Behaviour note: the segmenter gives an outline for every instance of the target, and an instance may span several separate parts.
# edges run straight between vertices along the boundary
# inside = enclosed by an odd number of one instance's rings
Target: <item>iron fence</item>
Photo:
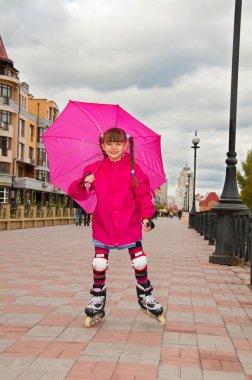
[[[210,245],[214,245],[215,244],[216,236],[216,226],[217,218],[216,214],[212,213],[208,211],[200,211],[202,212],[197,212],[194,216],[194,227],[196,231],[208,241]]]
[[[240,259],[246,262],[251,261],[252,257],[252,213],[248,212],[239,212],[232,215],[233,233],[233,237],[234,251],[236,256]]]
[[[250,284],[252,284],[252,212],[248,211],[249,212],[241,212],[233,213],[232,218],[232,231],[233,229],[232,239],[234,251],[234,256],[240,260],[246,263],[250,263]],[[203,211],[197,212],[194,216],[194,228],[206,241],[207,239],[209,244],[214,245],[216,242],[216,233],[217,215],[209,211]]]

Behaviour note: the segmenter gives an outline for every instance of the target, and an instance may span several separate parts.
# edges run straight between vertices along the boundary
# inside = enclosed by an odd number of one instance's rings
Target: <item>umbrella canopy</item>
[[[118,105],[79,102],[70,100],[67,106],[48,130],[42,136],[49,162],[50,176],[50,182],[68,194],[68,188],[71,183],[81,177],[83,172],[84,167],[92,163],[103,159],[103,155],[99,143],[99,138],[107,129],[115,127],[123,129],[126,133],[134,138],[134,158],[136,162],[149,179],[151,190],[154,191],[166,182],[161,153],[161,136],[156,133],[135,118]],[[90,202],[76,200],[87,212],[93,212]]]

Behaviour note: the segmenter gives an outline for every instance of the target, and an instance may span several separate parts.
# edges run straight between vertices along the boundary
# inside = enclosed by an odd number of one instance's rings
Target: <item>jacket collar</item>
[[[124,153],[124,154],[121,160],[113,162],[114,161],[110,161],[110,160],[107,156],[104,161],[106,164],[107,165],[114,168],[121,168],[126,165],[130,162],[130,157],[129,153]]]

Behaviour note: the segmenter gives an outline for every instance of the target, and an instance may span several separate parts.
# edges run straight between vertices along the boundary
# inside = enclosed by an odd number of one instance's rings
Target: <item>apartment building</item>
[[[168,186],[166,181],[159,189],[158,188],[155,192],[154,204],[158,206],[162,205],[165,206],[167,205],[167,196]]]
[[[44,99],[37,99],[32,96],[29,91],[29,84],[19,81],[19,72],[14,66],[13,62],[8,56],[3,42],[0,35],[0,203],[9,203],[12,201],[23,204],[28,201],[32,204],[37,204],[39,201],[42,205],[47,201],[58,202],[62,203],[65,194],[49,183],[50,177],[47,159],[44,146],[41,139],[42,134],[46,131],[55,120],[59,114],[59,110],[55,102]]]
[[[176,187],[175,192],[175,203],[178,208],[179,209],[183,209],[186,211],[190,211],[192,206],[193,194],[193,173],[188,165],[186,164],[179,173],[177,189]]]

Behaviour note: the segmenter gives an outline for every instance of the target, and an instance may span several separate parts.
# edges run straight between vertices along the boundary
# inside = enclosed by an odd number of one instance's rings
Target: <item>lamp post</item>
[[[217,215],[216,234],[216,245],[214,254],[209,257],[209,262],[214,263],[228,265],[236,265],[238,261],[234,256],[234,247],[232,225],[232,214],[235,212],[247,211],[248,209],[244,204],[243,206],[238,190],[236,178],[236,166],[237,162],[235,149],[236,131],[237,96],[238,80],[239,56],[240,32],[242,0],[235,0],[235,7],[234,23],[233,46],[232,68],[231,85],[230,108],[229,137],[229,150],[227,154],[226,165],[227,163],[225,181],[223,190],[220,198],[220,202],[210,210]]]
[[[188,186],[188,213],[190,210],[190,192],[191,180],[192,174],[191,172],[187,174]]]
[[[186,183],[185,188],[186,186],[185,195],[185,211],[188,212],[189,211],[188,200],[188,183]]]
[[[193,146],[190,147],[194,149],[194,169],[193,188],[193,197],[192,206],[191,210],[189,214],[189,228],[194,228],[194,217],[196,212],[195,201],[195,194],[196,176],[196,165],[197,149],[201,148],[198,145],[200,141],[200,139],[197,134],[197,131],[195,131],[195,134],[192,140],[192,142]]]

